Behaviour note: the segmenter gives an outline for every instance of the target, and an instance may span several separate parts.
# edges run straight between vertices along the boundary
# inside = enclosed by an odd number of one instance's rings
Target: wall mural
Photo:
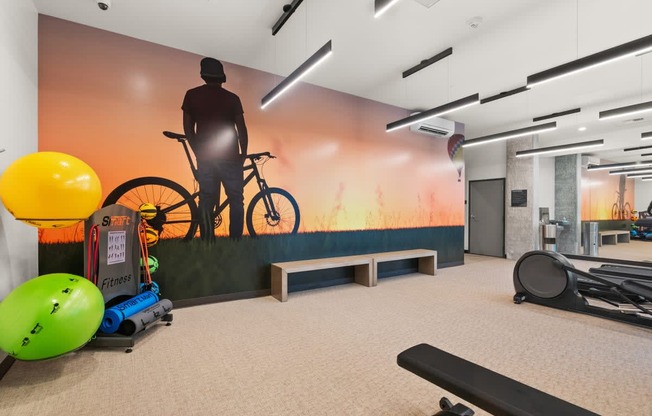
[[[281,80],[279,76],[221,61],[222,67],[209,69],[225,74],[224,88],[239,97],[248,138],[245,147],[250,157],[234,161],[238,169],[244,169],[245,181],[240,219],[232,220],[231,200],[239,200],[238,192],[211,193],[202,207],[197,178],[205,170],[186,142],[173,133],[184,134],[184,109],[195,117],[203,117],[184,100],[186,92],[204,84],[200,76],[201,56],[43,15],[39,16],[39,150],[65,152],[91,165],[102,181],[103,204],[119,203],[135,209],[143,202],[151,203],[166,213],[149,221],[159,234],[159,243],[150,250],[159,260],[158,278],[172,300],[269,289],[269,262],[412,248],[438,249],[440,264],[454,264],[463,262],[464,185],[462,148],[463,126],[459,122],[449,137],[436,138],[403,130],[386,134],[385,124],[407,116],[406,110],[301,82],[266,110],[260,110],[260,99]],[[40,230],[40,272],[53,271],[81,272],[79,242],[83,240],[83,223],[63,230]],[[214,229],[215,238],[201,240],[200,230]],[[242,238],[228,227],[242,228]],[[216,183],[209,173],[206,184]],[[260,192],[269,187],[272,193]]]
[[[581,209],[582,213],[581,217],[582,221],[615,220],[629,220],[632,216],[632,211],[637,210],[634,206],[634,192],[635,184],[633,178],[628,178],[624,175],[609,175],[608,171],[604,170],[589,171],[586,169],[582,169],[582,179],[581,186],[582,198]]]

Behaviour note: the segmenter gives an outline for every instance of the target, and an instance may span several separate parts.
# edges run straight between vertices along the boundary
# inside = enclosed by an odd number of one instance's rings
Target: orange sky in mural
[[[302,216],[300,232],[463,225],[464,176],[458,183],[458,173],[447,152],[447,139],[436,139],[404,130],[385,133],[385,124],[409,115],[405,110],[304,83],[300,83],[265,110],[260,110],[260,101],[282,78],[274,75],[224,62],[227,81],[225,88],[239,95],[243,104],[250,137],[249,152],[269,151],[278,157],[265,165],[264,174],[270,185],[287,189],[298,201]],[[41,15],[39,25],[39,149],[65,152],[84,160],[95,169],[102,182],[103,198],[119,184],[139,176],[159,176],[172,179],[192,191],[193,179],[180,144],[163,136],[162,130],[182,132],[181,104],[185,91],[200,84],[198,55]],[[254,195],[253,182],[245,191],[246,202]],[[40,241],[50,241],[46,235]]]
[[[617,207],[636,209],[634,205],[634,190],[635,186],[634,179],[630,178],[626,179],[621,175],[609,175],[608,171],[604,170],[591,171],[583,170],[582,175],[582,190],[581,217],[582,221],[621,219],[617,213],[623,209],[617,209]],[[619,194],[623,193],[623,198],[619,202]]]

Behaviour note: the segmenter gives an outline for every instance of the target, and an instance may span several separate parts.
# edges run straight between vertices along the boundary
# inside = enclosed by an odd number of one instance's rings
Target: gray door
[[[504,257],[505,203],[505,179],[493,179],[469,182],[469,252],[475,254]]]

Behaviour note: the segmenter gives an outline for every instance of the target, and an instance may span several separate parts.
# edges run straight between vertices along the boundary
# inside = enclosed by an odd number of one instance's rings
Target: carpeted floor
[[[132,353],[126,355],[122,349],[84,349],[57,359],[41,362],[16,362],[0,384],[0,415],[259,415],[431,415],[437,411],[439,397],[457,398],[396,365],[396,354],[423,341],[602,415],[650,414],[652,367],[652,330],[604,319],[525,303],[517,306],[512,302],[514,261],[467,254],[464,266],[440,269],[437,276],[414,274],[382,279],[374,289],[352,284],[290,294],[286,304],[267,297],[174,310],[173,326],[159,325],[140,336]],[[575,266],[586,268],[592,263],[574,261]],[[488,414],[478,409],[476,415]]]

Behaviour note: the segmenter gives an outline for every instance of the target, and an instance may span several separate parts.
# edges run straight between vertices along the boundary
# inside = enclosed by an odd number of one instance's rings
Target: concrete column
[[[539,236],[538,225],[538,210],[539,206],[536,185],[539,172],[539,157],[515,158],[516,151],[532,149],[538,142],[538,135],[527,137],[509,140],[506,147],[507,157],[506,182],[506,193],[505,244],[506,258],[511,259],[518,259],[525,253],[537,248]],[[512,207],[512,194],[513,190],[527,190],[527,207]]]
[[[558,227],[557,232],[557,251],[562,253],[575,254],[579,254],[581,245],[581,154],[573,155],[559,156],[555,157],[555,219],[560,220],[565,219],[569,222],[569,226]]]

